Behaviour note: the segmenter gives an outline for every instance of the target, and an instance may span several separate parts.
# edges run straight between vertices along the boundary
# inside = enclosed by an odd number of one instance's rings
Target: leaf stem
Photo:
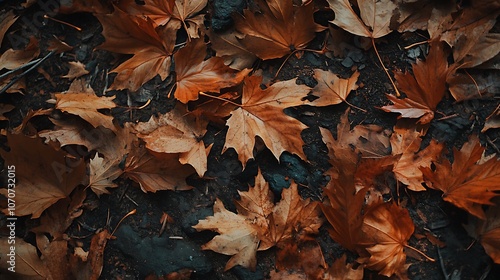
[[[411,246],[407,244],[403,246],[406,247],[422,255],[423,257],[432,262],[436,262],[434,261],[436,260],[428,256],[424,253],[416,248]]]
[[[199,94],[200,95],[215,99],[221,101],[226,102],[233,105],[240,107],[244,106],[236,103],[227,99],[216,96],[211,95],[200,91]]]
[[[380,56],[377,48],[375,43],[375,39],[373,38],[372,38],[372,44],[375,52],[378,58],[381,65],[394,88],[397,97],[400,97],[401,95],[393,80],[383,62]]]

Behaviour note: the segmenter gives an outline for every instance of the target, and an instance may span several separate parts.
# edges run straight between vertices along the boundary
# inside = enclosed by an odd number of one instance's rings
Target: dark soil
[[[209,232],[196,232],[191,226],[213,213],[212,207],[216,197],[221,199],[230,210],[235,210],[232,201],[238,198],[237,190],[248,190],[259,167],[276,196],[294,180],[302,186],[299,190],[303,197],[321,201],[323,188],[329,180],[324,174],[329,167],[327,147],[321,140],[319,127],[327,128],[335,135],[339,119],[349,106],[344,104],[320,108],[307,106],[287,109],[286,113],[298,119],[309,127],[302,132],[308,163],[293,155],[284,153],[278,162],[268,150],[260,151],[243,172],[236,153],[232,150],[222,153],[227,128],[218,124],[210,124],[204,139],[205,144],[214,144],[208,159],[208,170],[203,179],[191,176],[187,180],[195,189],[182,192],[164,191],[153,193],[143,193],[135,182],[118,178],[119,187],[111,190],[111,194],[98,197],[88,189],[86,205],[93,205],[74,221],[67,232],[68,236],[82,242],[87,250],[93,234],[99,229],[106,228],[114,229],[121,218],[133,209],[137,209],[137,213],[125,219],[115,234],[117,239],[108,241],[104,256],[104,266],[101,279],[142,279],[151,274],[163,275],[184,269],[193,269],[192,279],[266,279],[274,268],[275,249],[257,253],[258,266],[255,272],[239,267],[223,272],[224,267],[229,257],[210,251],[203,251],[199,248],[216,234]],[[6,115],[9,120],[0,123],[3,128],[11,129],[19,125],[30,109],[49,108],[54,105],[46,103],[53,93],[65,91],[71,82],[59,76],[67,74],[69,61],[82,61],[90,72],[90,84],[98,95],[116,96],[115,102],[120,106],[111,112],[117,123],[146,121],[153,115],[165,113],[173,108],[174,99],[165,97],[172,85],[155,79],[147,83],[140,92],[114,91],[103,92],[106,85],[110,85],[114,77],[110,72],[124,57],[94,49],[104,41],[100,22],[89,13],[68,15],[57,15],[57,19],[82,27],[81,32],[53,21],[45,21],[44,25],[30,30],[30,34],[40,39],[42,48],[41,57],[47,54],[45,41],[55,35],[76,48],[72,51],[51,57],[40,66],[52,78],[50,82],[36,70],[26,75],[27,89],[25,94],[1,94],[0,102],[14,105],[16,109]],[[410,279],[480,279],[483,274],[488,279],[500,279],[500,266],[494,264],[477,241],[468,236],[462,225],[467,223],[467,214],[442,200],[440,192],[430,190],[419,193],[402,190],[397,198],[405,204],[416,226],[415,232],[422,234],[428,229],[447,245],[439,250],[426,239],[410,238],[410,245],[439,261],[433,262],[408,258]],[[389,103],[384,94],[394,92],[372,48],[364,51],[353,38],[344,57],[332,58],[307,52],[300,58],[291,56],[275,79],[284,80],[298,77],[298,82],[312,87],[317,83],[312,77],[314,68],[327,69],[347,78],[356,68],[361,73],[358,83],[364,85],[348,96],[348,102],[367,111],[350,108],[349,119],[353,126],[360,124],[376,124],[392,131],[398,116],[378,109]],[[490,98],[454,103],[451,97],[447,97],[439,104],[437,116],[431,123],[422,145],[427,145],[432,138],[445,143],[447,148],[460,147],[470,135],[477,134],[489,153],[498,151],[500,132],[497,128],[480,133],[486,118],[498,104],[498,99]],[[388,69],[411,69],[410,51],[418,53],[422,59],[426,50],[425,44],[406,51],[402,47],[422,40],[421,36],[414,34],[399,34],[395,32],[376,43]],[[328,264],[347,251],[329,237],[326,223],[317,238]],[[209,5],[215,8],[214,16],[219,30],[232,23],[224,10],[226,1],[213,0]],[[36,4],[28,9],[20,9],[14,1],[0,1],[0,10],[18,9],[20,17],[31,19],[41,8]],[[29,231],[38,222],[22,217],[23,227],[18,229],[17,236],[29,242],[34,242],[34,234]],[[273,77],[285,58],[258,63],[258,67],[264,71],[264,76]],[[31,123],[37,131],[53,128],[46,117],[34,117]],[[168,213],[174,220],[159,237],[162,212]],[[19,19],[11,29],[13,33],[25,36],[22,31],[28,27]],[[321,32],[308,48],[320,49],[326,35]],[[317,21],[324,24],[333,17],[332,13],[321,12],[317,15]],[[132,106],[139,106],[151,98],[151,104],[140,110],[126,108],[128,98]],[[393,190],[397,188],[394,178],[388,177],[382,182]],[[365,279],[384,278],[367,271]],[[8,41],[4,40],[2,51],[13,46]],[[245,1],[235,1],[234,7],[241,9]],[[1,136],[2,146],[6,146],[6,138]],[[459,274],[457,278],[447,278],[452,273]]]

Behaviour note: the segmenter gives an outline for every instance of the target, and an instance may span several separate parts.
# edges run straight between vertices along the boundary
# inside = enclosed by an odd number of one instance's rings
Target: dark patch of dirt
[[[287,113],[310,127],[302,132],[308,163],[285,152],[278,162],[268,150],[260,151],[243,172],[235,151],[222,152],[227,128],[211,123],[204,138],[205,143],[214,144],[208,159],[208,170],[204,179],[193,176],[187,180],[195,189],[183,192],[143,193],[137,185],[129,180],[121,179],[117,181],[119,187],[98,198],[89,189],[86,204],[95,206],[76,219],[67,232],[68,236],[83,243],[87,250],[92,236],[100,228],[114,229],[122,217],[133,209],[137,209],[137,213],[125,219],[126,230],[119,228],[116,233],[117,239],[109,241],[104,254],[104,266],[101,279],[143,279],[150,273],[164,274],[183,268],[194,269],[192,279],[265,279],[274,267],[275,249],[257,253],[258,265],[255,273],[238,266],[224,273],[223,268],[229,257],[209,251],[201,251],[200,247],[216,234],[209,232],[196,232],[191,226],[212,213],[212,204],[219,197],[229,209],[235,211],[232,201],[238,198],[237,190],[248,190],[259,167],[276,196],[294,180],[301,185],[300,194],[305,198],[321,200],[322,188],[328,181],[324,174],[329,167],[326,147],[321,140],[319,127],[328,128],[335,136],[340,117],[349,107],[346,103],[322,108],[306,106],[287,109]],[[5,115],[10,119],[0,123],[3,128],[17,127],[29,111],[53,106],[45,102],[55,93],[66,90],[71,82],[59,76],[68,73],[67,62],[77,60],[83,62],[91,73],[90,83],[98,95],[116,96],[115,102],[120,106],[110,112],[119,123],[146,121],[153,115],[165,113],[173,108],[174,102],[167,95],[173,85],[156,79],[149,81],[138,94],[125,91],[104,91],[114,78],[109,72],[124,58],[95,48],[104,40],[100,33],[102,29],[98,20],[88,13],[56,16],[59,19],[81,27],[81,32],[51,20],[29,33],[44,42],[54,35],[61,37],[76,49],[62,55],[54,55],[39,66],[52,77],[50,82],[36,71],[26,74],[27,88],[26,94],[1,94],[0,102],[14,105],[17,109]],[[460,272],[460,279],[478,279],[490,268],[487,279],[499,279],[500,267],[493,264],[480,245],[467,235],[462,226],[467,220],[467,214],[443,201],[439,192],[431,191],[421,193],[399,190],[393,177],[386,177],[381,181],[392,189],[394,198],[405,204],[415,222],[416,232],[422,234],[428,229],[446,243],[447,247],[438,250],[425,239],[410,238],[410,245],[443,263],[408,258],[410,279],[445,279],[443,269],[448,274]],[[349,119],[353,126],[360,124],[375,124],[391,130],[397,119],[395,114],[386,113],[377,108],[389,104],[384,94],[394,92],[372,48],[364,51],[352,43],[357,61],[345,61],[347,57],[331,58],[306,51],[301,58],[291,56],[277,76],[277,81],[298,78],[298,83],[314,86],[313,70],[319,68],[347,77],[356,69],[361,72],[359,83],[363,85],[346,99],[349,103],[362,109],[350,108]],[[478,134],[488,153],[495,152],[500,145],[494,141],[500,137],[499,130],[489,130],[485,133],[480,133],[486,117],[498,106],[498,100],[488,99],[455,103],[448,97],[439,104],[437,117],[431,123],[423,145],[427,145],[432,138],[445,143],[448,148],[459,147],[473,134]],[[409,69],[412,61],[402,47],[423,40],[419,35],[394,33],[379,41],[377,46],[388,69]],[[162,236],[165,247],[154,247],[154,243],[140,243],[158,251],[158,255],[133,254],[125,249],[133,243],[122,243],[129,239],[152,240],[158,236],[161,228],[160,219],[164,211],[176,221],[168,226]],[[329,264],[347,251],[329,237],[326,223],[321,229],[317,239]],[[22,217],[17,236],[34,243],[34,236],[29,231],[37,222]],[[266,76],[273,77],[285,58],[259,63]],[[37,130],[52,128],[46,117],[37,117],[31,122]],[[23,11],[20,16],[29,19],[41,8],[36,5]],[[191,254],[182,252],[189,260],[176,260],[176,250],[190,250],[196,248]],[[326,34],[321,34],[309,47],[319,50]],[[26,26],[19,20],[11,30],[20,35]],[[317,15],[319,22],[326,23],[332,13]],[[13,0],[0,3],[1,9],[16,5]],[[164,266],[155,264],[154,257],[170,262]],[[381,279],[374,273],[368,273],[365,279]],[[135,109],[145,103],[150,98],[152,103],[142,109]],[[225,1],[213,1],[213,7],[218,7]],[[2,51],[12,46],[5,42]],[[41,57],[49,53],[43,49]],[[221,18],[216,10],[214,17]],[[349,254],[350,261],[356,257]],[[6,139],[2,136],[2,147]]]

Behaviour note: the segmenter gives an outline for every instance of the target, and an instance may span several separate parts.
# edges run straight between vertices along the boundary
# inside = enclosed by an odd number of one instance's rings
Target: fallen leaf
[[[179,159],[182,164],[189,164],[195,168],[199,176],[202,178],[207,169],[207,157],[211,147],[206,148],[202,139],[206,131],[207,122],[201,120],[193,115],[188,113],[187,110],[183,104],[177,104],[177,106],[171,111],[158,117],[152,117],[148,122],[135,124],[134,129],[139,133],[138,137],[144,140],[148,149],[158,153],[181,153]]]
[[[71,80],[78,78],[89,73],[85,68],[85,66],[83,63],[76,61],[71,61],[67,63],[69,63],[70,67],[68,74],[60,77],[65,78],[67,78]]]
[[[303,159],[307,159],[302,149],[304,143],[301,137],[301,131],[307,127],[299,121],[287,115],[283,111],[285,108],[302,105],[306,102],[302,100],[311,89],[304,85],[297,85],[295,79],[286,81],[278,82],[263,90],[259,87],[263,77],[255,76],[251,76],[244,79],[241,107],[233,111],[226,124],[229,128],[226,137],[226,141],[223,151],[233,147],[238,154],[238,157],[244,169],[248,160],[254,158],[253,151],[255,144],[255,137],[260,137],[276,158],[279,159],[281,154],[285,151],[296,154]]]
[[[91,242],[90,247],[88,252],[82,256],[76,253],[70,256],[70,262],[73,275],[78,276],[77,280],[78,279],[82,279],[99,280],[103,268],[104,256],[104,251],[108,241],[111,236],[108,230],[106,229],[98,233],[93,236]]]
[[[347,257],[344,253],[341,258],[336,259],[332,265],[328,270],[326,279],[333,280],[359,280],[363,279],[364,270],[362,266],[358,266],[355,270],[353,267],[353,264],[346,264]]]
[[[75,115],[77,115],[88,122],[96,128],[102,126],[111,130],[115,130],[115,126],[113,123],[113,116],[105,115],[99,112],[98,109],[110,109],[116,107],[116,104],[112,101],[116,96],[108,97],[104,96],[98,97],[90,86],[85,86],[83,80],[75,80],[70,87],[70,89],[65,93],[54,94],[57,100],[55,107],[60,110]]]
[[[68,251],[68,240],[54,240],[50,241],[46,235],[42,234],[37,234],[36,237],[37,248],[39,249],[42,255],[41,259],[45,267],[49,270],[50,276],[46,279],[65,279],[72,278],[69,263],[67,251]]]
[[[0,45],[2,44],[4,36],[12,24],[14,24],[18,17],[18,16],[15,15],[13,10],[9,10],[8,12],[3,12],[0,16]]]
[[[8,134],[7,140],[11,151],[7,152],[0,150],[1,155],[5,161],[6,166],[15,166],[16,170],[16,207],[13,213],[18,216],[32,215],[33,219],[40,217],[43,211],[61,199],[68,197],[75,187],[81,184],[85,184],[86,179],[85,172],[85,163],[81,160],[73,160],[67,157],[67,153],[61,150],[57,151],[51,147],[44,144],[40,138],[32,138],[19,134],[16,135]],[[0,194],[7,197],[8,189],[1,189]],[[3,209],[3,213],[10,216],[12,212],[8,209]]]
[[[447,78],[447,82],[449,85],[449,90],[454,99],[458,102],[473,99],[479,99],[487,97],[493,95],[498,92],[500,92],[500,82],[494,73],[462,73],[457,72]]]
[[[153,78],[158,74],[163,81],[170,74],[171,56],[174,46],[176,40],[168,36],[164,36],[155,29],[156,26],[151,19],[130,15],[116,8],[112,15],[96,14],[103,27],[103,35],[106,41],[97,48],[119,53],[134,55],[110,72],[118,73],[109,89],[128,89],[132,91],[136,91],[144,84]]]
[[[486,118],[485,124],[482,130],[480,131],[483,132],[483,133],[489,129],[498,128],[500,128],[500,106],[496,106],[498,107]]]
[[[381,203],[377,205],[369,207],[363,219],[362,232],[362,237],[359,244],[365,247],[370,255],[365,265],[369,268],[380,272],[379,274],[389,277],[395,274],[401,278],[406,274],[407,266],[405,265],[406,257],[404,250],[408,246],[407,242],[414,231],[414,224],[407,210],[398,206],[393,203]]]
[[[211,250],[222,254],[233,255],[225,267],[225,271],[237,265],[256,270],[256,250],[266,250],[271,247],[292,240],[296,232],[303,239],[313,234],[317,234],[322,223],[319,213],[318,203],[301,199],[295,183],[291,184],[290,188],[282,190],[282,199],[273,207],[274,198],[269,189],[269,184],[263,180],[260,170],[255,180],[255,186],[249,188],[249,192],[240,192],[241,201],[236,201],[238,214],[226,210],[222,202],[218,198],[214,205],[214,215],[199,221],[197,225],[192,227],[199,231],[204,230],[216,230],[219,234],[201,248],[205,250]]]
[[[7,273],[5,274],[14,278],[11,279],[17,279],[20,277],[24,277],[28,279],[50,279],[50,273],[45,263],[43,263],[38,256],[36,247],[19,238],[15,238],[15,250],[14,252],[16,256],[15,261],[15,273]],[[2,253],[2,259],[4,259],[3,255],[5,254],[11,253],[10,247],[13,246],[8,243],[9,239],[5,238],[0,238],[0,249]],[[2,270],[2,275],[11,266],[5,256],[5,261],[0,262],[0,267]]]
[[[357,5],[360,11],[360,16],[357,15],[350,3],[349,0],[327,0],[330,7],[335,13],[335,18],[332,23],[353,34],[374,39],[382,37],[388,34],[392,31],[390,27],[391,19],[392,19],[397,8],[396,4],[389,0],[358,0]]]
[[[436,161],[440,156],[443,148],[443,144],[432,140],[426,148],[422,150],[420,149],[422,141],[421,134],[414,128],[395,126],[393,135],[391,137],[392,155],[401,155],[401,157],[395,162],[392,170],[397,180],[408,186],[406,187],[413,191],[426,191],[422,184],[424,182],[423,175],[420,168],[430,167],[432,162]]]
[[[7,120],[8,120],[4,115],[4,114],[9,112],[13,110],[16,107],[10,104],[6,104],[2,103],[0,105],[0,121]]]
[[[414,77],[409,73],[396,72],[395,76],[399,89],[408,96],[401,99],[393,95],[387,95],[388,99],[395,104],[393,105],[383,106],[382,109],[387,112],[395,112],[401,114],[400,118],[419,118],[418,123],[425,124],[430,122],[434,117],[434,111],[446,92],[446,82],[448,75],[455,70],[448,67],[447,57],[440,42],[435,41],[430,43],[431,47],[425,61],[418,61],[413,66]]]
[[[47,50],[51,51],[55,51],[56,54],[58,54],[66,52],[71,50],[75,47],[69,45],[65,42],[61,40],[57,37],[54,34],[53,37],[48,42]]]
[[[315,32],[323,31],[326,28],[315,23],[313,18],[314,10],[314,5],[294,6],[292,0],[258,0],[259,13],[248,9],[244,10],[243,15],[237,14],[234,16],[235,28],[238,32],[244,35],[239,38],[246,49],[260,58],[265,60],[270,59],[279,58],[291,53],[296,50],[304,49],[316,36]]]
[[[206,46],[202,39],[198,39],[192,41],[174,55],[176,77],[177,81],[176,84],[175,97],[183,103],[187,103],[188,101],[197,100],[199,92],[218,92],[223,88],[231,87],[239,84],[250,71],[250,69],[246,69],[242,71],[238,71],[231,69],[224,64],[224,60],[219,57],[212,57],[206,60]]]
[[[155,192],[161,190],[173,190],[177,191],[182,190],[188,190],[192,188],[186,183],[185,179],[195,171],[190,166],[179,164],[179,156],[176,154],[165,154],[153,156],[153,155],[149,153],[143,145],[138,143],[133,143],[130,152],[127,154],[124,171],[124,176],[133,180],[138,183],[144,192]]]
[[[0,70],[5,69],[11,70],[19,67],[29,62],[40,55],[39,43],[37,39],[31,36],[29,43],[25,48],[21,50],[9,49],[3,53],[0,57]]]
[[[223,58],[226,65],[233,69],[240,70],[247,68],[251,68],[257,58],[253,53],[246,49],[246,48],[241,42],[239,38],[245,36],[234,30],[227,31],[222,33],[213,31],[211,29],[206,32],[210,39],[211,48],[215,50],[217,56]]]
[[[320,69],[314,69],[314,77],[319,83],[313,88],[312,93],[315,96],[319,97],[319,98],[309,103],[310,105],[315,106],[326,106],[338,104],[346,101],[347,97],[352,90],[355,90],[359,87],[356,83],[360,73],[356,71],[350,78],[346,79],[342,79],[337,75],[329,71],[325,71]]]
[[[291,240],[279,248],[276,254],[275,266],[278,270],[298,273],[304,273],[307,277],[307,279],[322,279],[328,266],[325,261],[320,246],[316,241],[304,242],[301,244],[296,243],[295,241]]]
[[[95,193],[99,196],[103,194],[109,194],[108,188],[114,188],[118,186],[113,181],[123,174],[123,170],[118,167],[120,161],[115,158],[105,158],[101,157],[96,153],[94,157],[90,159],[89,164],[89,181],[88,185],[92,190]]]
[[[465,226],[469,234],[476,239],[480,241],[486,252],[492,259],[495,263],[500,264],[500,208],[498,205],[491,205],[485,214],[485,220],[476,219],[474,224],[469,223],[469,224]]]
[[[491,199],[499,195],[500,187],[498,183],[500,176],[500,163],[496,157],[492,157],[488,159],[481,158],[485,149],[481,146],[477,136],[473,136],[464,144],[460,150],[454,149],[453,153],[454,157],[453,164],[443,156],[434,163],[435,171],[428,167],[421,169],[427,186],[443,192],[443,199],[481,219],[487,219],[482,208],[483,205],[492,205]],[[478,163],[480,160],[485,162]]]

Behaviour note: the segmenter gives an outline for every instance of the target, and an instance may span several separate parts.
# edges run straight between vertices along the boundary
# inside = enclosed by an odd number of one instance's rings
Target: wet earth
[[[329,180],[324,174],[329,167],[327,146],[321,141],[320,127],[327,128],[335,135],[340,118],[349,107],[344,103],[335,106],[319,107],[303,106],[287,109],[286,113],[296,118],[309,127],[302,132],[308,163],[285,151],[278,162],[268,149],[260,150],[244,171],[233,149],[222,153],[227,128],[222,124],[210,123],[203,141],[213,146],[208,158],[208,170],[203,179],[191,175],[186,181],[194,187],[191,191],[144,193],[133,180],[117,179],[119,187],[111,190],[111,194],[98,197],[89,190],[85,204],[89,207],[70,226],[66,234],[88,248],[93,234],[101,228],[114,229],[121,219],[134,208],[137,213],[127,217],[115,232],[116,239],[109,241],[104,253],[104,266],[100,279],[142,279],[152,275],[162,276],[173,272],[192,271],[191,279],[266,279],[274,268],[275,248],[257,253],[257,270],[252,271],[238,266],[226,272],[223,267],[230,257],[200,248],[216,234],[208,231],[198,232],[191,227],[213,213],[212,207],[216,198],[221,199],[229,210],[235,211],[232,201],[239,198],[237,191],[248,190],[260,168],[276,197],[289,186],[292,179],[299,184],[301,197],[322,200],[322,189]],[[424,239],[411,238],[409,244],[437,260],[436,262],[408,258],[410,279],[440,280],[445,279],[500,279],[500,267],[492,262],[480,244],[467,234],[462,225],[467,223],[467,213],[443,201],[440,192],[429,190],[425,192],[404,191],[399,194],[415,223],[416,233],[431,232],[447,245],[441,249]],[[42,56],[46,54],[44,42],[54,35],[62,37],[74,50],[48,59],[40,66],[50,77],[50,81],[38,71],[27,74],[26,94],[1,94],[0,102],[15,105],[15,110],[4,115],[10,120],[0,122],[1,128],[14,128],[20,124],[29,109],[51,108],[51,104],[46,103],[52,93],[66,90],[71,82],[60,77],[68,72],[67,62],[76,60],[84,63],[90,72],[90,82],[96,93],[101,94],[115,75],[104,72],[114,68],[124,57],[94,48],[104,41],[100,22],[89,13],[58,15],[57,19],[82,27],[81,33],[51,20],[30,32],[42,42]],[[379,108],[389,103],[384,94],[394,92],[372,48],[365,50],[357,40],[348,41],[344,57],[331,57],[306,51],[301,57],[291,56],[275,79],[286,80],[298,77],[298,83],[314,87],[313,69],[321,68],[348,78],[356,69],[361,73],[358,83],[362,86],[347,97],[348,102],[364,110],[350,108],[349,119],[352,126],[360,124],[375,124],[391,130],[397,121],[397,115],[384,112]],[[498,99],[492,98],[455,103],[448,95],[437,107],[438,115],[432,122],[423,142],[424,147],[432,138],[445,143],[447,148],[459,147],[473,134],[478,134],[488,153],[498,152],[500,132],[497,128],[480,133],[486,118],[498,106]],[[105,96],[117,95],[115,101],[119,106],[110,112],[118,123],[146,121],[152,116],[168,112],[174,105],[174,100],[165,96],[171,86],[156,78],[144,85],[145,92],[134,94],[123,91],[106,91]],[[401,35],[395,32],[378,41],[377,46],[388,69],[409,69],[416,58],[423,58],[427,49],[425,43],[406,50],[401,47],[422,41],[422,37],[414,33]],[[211,21],[206,20],[214,29],[221,30],[232,24],[230,13],[246,6],[245,1],[232,1],[210,0]],[[347,253],[350,261],[356,260],[355,256],[330,239],[325,223],[317,237],[327,264]],[[34,244],[34,234],[29,230],[37,225],[37,221],[25,217],[20,220],[17,236]],[[265,76],[273,78],[284,59],[257,62]],[[50,129],[52,125],[45,116],[33,118],[32,123],[36,130]],[[326,26],[334,13],[322,11],[316,14],[317,21]],[[323,32],[308,46],[312,49],[321,49],[327,33]],[[40,8],[37,4],[20,12],[22,17],[31,18]],[[167,224],[162,234],[160,220],[164,212],[174,220]],[[0,10],[18,6],[12,1],[0,1]],[[19,33],[27,26],[19,19],[12,29]],[[396,180],[389,176],[383,183],[396,190]],[[366,271],[364,279],[383,279],[384,277]],[[126,106],[140,106],[149,98],[152,102],[143,109],[130,109]],[[6,138],[1,136],[2,147],[6,147]],[[12,47],[5,42],[1,50]]]

